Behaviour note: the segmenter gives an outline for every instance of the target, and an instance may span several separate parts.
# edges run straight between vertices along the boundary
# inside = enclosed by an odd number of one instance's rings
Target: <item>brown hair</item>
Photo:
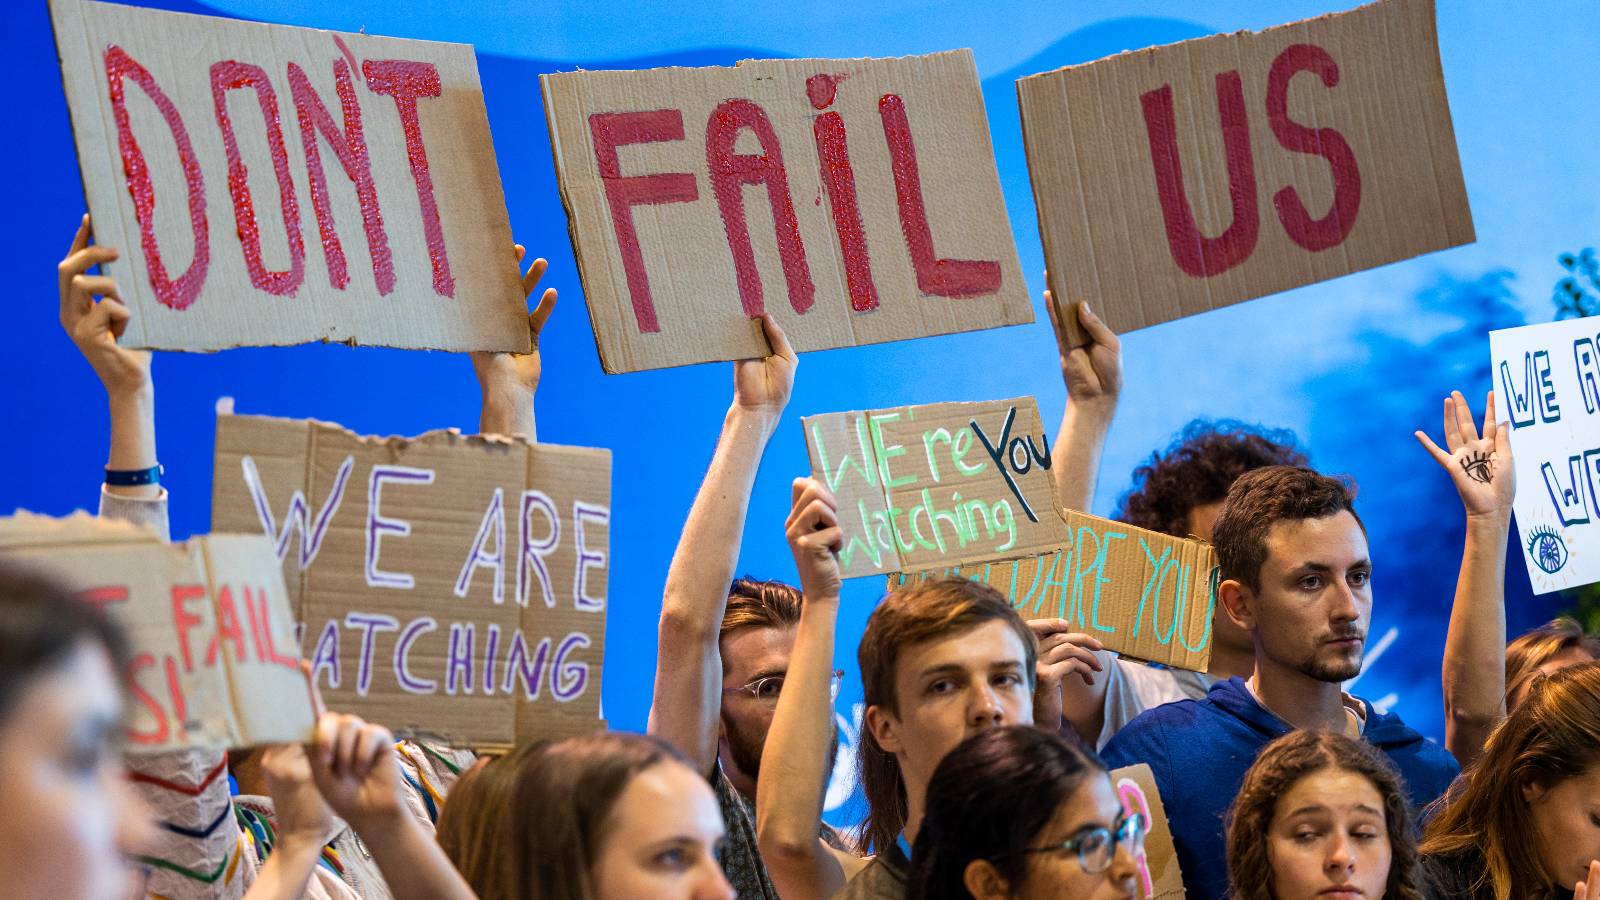
[[[1233,482],[1246,472],[1272,465],[1308,466],[1308,458],[1298,449],[1295,434],[1286,430],[1271,430],[1234,420],[1215,421],[1199,419],[1190,422],[1164,452],[1157,452],[1133,472],[1134,487],[1122,497],[1114,519],[1181,538],[1189,534],[1189,514],[1194,508],[1224,500]]]
[[[4,722],[25,689],[38,677],[46,674],[66,662],[84,642],[103,648],[109,656],[120,687],[128,665],[128,640],[123,629],[92,604],[78,598],[52,578],[6,563],[0,563],[0,723]]]
[[[1580,649],[1592,659],[1600,659],[1600,639],[1587,634],[1576,620],[1566,616],[1561,616],[1516,638],[1507,646],[1505,669],[1505,695],[1509,708],[1513,698],[1523,686],[1537,676],[1539,668],[1564,651],[1574,648]]]
[[[778,628],[791,627],[798,624],[802,605],[800,590],[781,582],[757,580],[746,576],[734,580],[729,587],[727,603],[720,627],[719,640],[736,631],[755,627]]]
[[[670,745],[650,736],[620,733],[597,733],[529,744],[490,764],[455,785],[439,825],[439,841],[481,900],[593,900],[593,885],[590,873],[605,836],[604,829],[618,798],[637,774],[664,762],[689,763]],[[483,846],[471,847],[470,841],[483,841]]]
[[[1016,633],[1024,648],[1024,672],[1031,689],[1035,675],[1036,643],[1033,634],[1004,596],[989,586],[958,577],[928,580],[890,592],[870,615],[858,649],[858,664],[863,683],[863,703],[897,713],[895,668],[900,654],[915,645],[955,635],[991,621],[1003,621]],[[868,808],[860,830],[861,850],[873,854],[893,844],[903,829],[908,812],[906,791],[897,758],[879,745],[870,728],[861,729],[858,754],[859,778]]]
[[[1527,697],[1491,735],[1480,758],[1438,803],[1425,829],[1421,849],[1424,856],[1467,854],[1483,856],[1484,874],[1496,900],[1511,900],[1542,895],[1561,876],[1545,871],[1538,841],[1529,819],[1522,789],[1533,784],[1550,788],[1571,777],[1582,775],[1600,762],[1600,663],[1589,662],[1567,667],[1534,682]]]
[[[1324,476],[1308,468],[1288,466],[1270,466],[1249,472],[1239,477],[1229,490],[1226,501],[1214,524],[1212,542],[1217,555],[1221,579],[1238,581],[1254,591],[1260,589],[1260,571],[1267,558],[1267,539],[1272,526],[1278,522],[1325,518],[1343,511],[1349,512],[1365,531],[1353,506],[1354,491],[1348,480]]]
[[[1226,818],[1226,848],[1231,900],[1272,900],[1272,871],[1267,839],[1278,801],[1303,778],[1326,769],[1344,770],[1365,778],[1381,795],[1391,855],[1385,897],[1389,900],[1420,900],[1424,895],[1417,846],[1411,830],[1411,817],[1399,774],[1382,754],[1365,742],[1327,731],[1294,731],[1267,744],[1248,771]]]

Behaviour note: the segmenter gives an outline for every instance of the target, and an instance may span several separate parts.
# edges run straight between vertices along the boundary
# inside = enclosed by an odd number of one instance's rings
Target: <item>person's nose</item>
[[[1341,833],[1334,835],[1324,864],[1328,874],[1336,881],[1342,881],[1353,872],[1354,864],[1354,858],[1353,849],[1348,835]]]
[[[979,684],[970,692],[968,715],[969,725],[979,728],[996,727],[1004,724],[1004,709],[999,697],[993,688],[986,684]]]
[[[1140,855],[1126,844],[1120,842],[1116,848],[1106,874],[1109,881],[1130,898],[1137,897]]]
[[[737,894],[726,877],[721,866],[713,855],[708,855],[699,866],[699,873],[695,887],[692,893],[694,900],[736,900]]]

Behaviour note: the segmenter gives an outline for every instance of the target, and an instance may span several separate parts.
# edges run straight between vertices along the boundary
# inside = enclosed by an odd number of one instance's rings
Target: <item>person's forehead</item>
[[[646,843],[678,836],[693,837],[713,841],[723,834],[722,817],[714,795],[704,780],[687,767],[675,761],[663,761],[642,770],[628,783],[614,805],[610,817],[615,836],[631,843]]]
[[[1351,814],[1361,807],[1383,811],[1384,805],[1379,789],[1366,776],[1341,768],[1326,768],[1308,774],[1296,781],[1277,799],[1276,814],[1284,815],[1309,806],[1319,806],[1335,813]]]
[[[1063,841],[1085,826],[1113,826],[1122,810],[1122,805],[1108,775],[1091,771],[1079,782],[1058,807],[1039,836],[1046,841]]]
[[[1359,523],[1348,511],[1341,510],[1333,515],[1319,518],[1279,520],[1270,526],[1266,537],[1267,563],[1289,568],[1313,561],[1334,564],[1349,564],[1365,560],[1368,555],[1368,543]]]
[[[1024,647],[1016,632],[1003,621],[997,619],[983,622],[966,629],[912,644],[903,649],[898,658],[897,667],[900,671],[913,675],[930,667],[954,665],[970,668],[986,669],[997,664],[1021,664],[1024,660]]]
[[[752,677],[759,672],[778,672],[786,669],[792,652],[796,633],[796,627],[751,626],[735,630],[721,639],[720,646],[725,676],[733,677]]]

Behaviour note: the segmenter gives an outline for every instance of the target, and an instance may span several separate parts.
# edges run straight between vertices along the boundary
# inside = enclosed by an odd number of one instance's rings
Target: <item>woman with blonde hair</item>
[[[1532,682],[1525,698],[1491,737],[1477,764],[1441,799],[1425,830],[1420,852],[1439,896],[1511,900],[1572,896],[1583,898],[1600,896],[1591,868],[1600,857],[1600,705],[1600,663],[1590,662],[1565,667]]]
[[[1420,900],[1425,896],[1407,800],[1398,774],[1381,753],[1364,741],[1325,731],[1294,731],[1268,743],[1247,773],[1227,819],[1227,859],[1232,900],[1306,900],[1332,896]]]

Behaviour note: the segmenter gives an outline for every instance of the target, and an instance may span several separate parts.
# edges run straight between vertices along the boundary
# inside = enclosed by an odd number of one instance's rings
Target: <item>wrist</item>
[[[1479,536],[1495,537],[1509,534],[1509,510],[1495,510],[1487,512],[1467,512],[1466,517],[1467,530],[1470,535]]]
[[[767,407],[746,407],[734,402],[725,417],[725,428],[737,431],[752,431],[760,435],[763,439],[770,438],[781,418],[782,409]]]

